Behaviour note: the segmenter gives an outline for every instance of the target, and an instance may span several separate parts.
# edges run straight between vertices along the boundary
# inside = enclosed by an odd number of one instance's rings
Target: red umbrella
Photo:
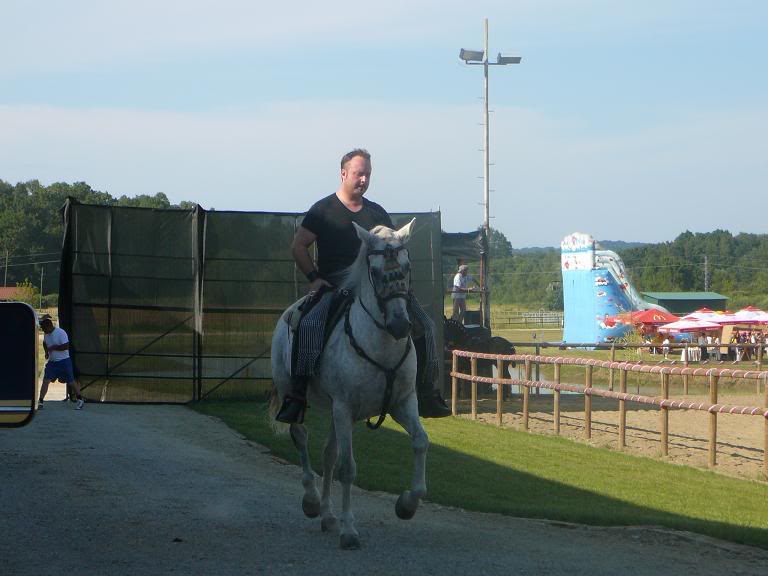
[[[649,309],[647,310],[632,312],[631,317],[631,321],[636,324],[651,324],[656,325],[667,324],[679,320],[679,317],[671,313],[653,309]]]
[[[713,322],[720,324],[728,324],[732,319],[732,314],[727,311],[706,311],[709,310],[705,308],[696,311],[685,316],[681,319],[689,320],[692,319]]]
[[[678,321],[659,327],[658,331],[664,333],[672,333],[691,332],[706,331],[720,329],[722,326],[716,323],[693,319],[689,320],[680,319]]]
[[[758,308],[751,306],[742,309],[731,315],[729,323],[732,324],[764,324],[768,323],[768,313]]]

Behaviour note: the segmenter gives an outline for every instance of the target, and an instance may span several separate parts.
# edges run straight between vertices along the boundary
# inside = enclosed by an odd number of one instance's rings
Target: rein
[[[394,368],[389,369],[370,357],[354,338],[350,321],[350,314],[351,306],[348,306],[345,313],[345,331],[353,348],[359,356],[377,368],[385,374],[386,384],[381,411],[376,423],[372,424],[369,418],[366,422],[367,427],[372,430],[378,429],[384,421],[388,412],[393,390],[393,385],[397,372],[404,362],[411,350],[411,336],[408,337],[404,353]],[[358,301],[362,304],[362,300],[358,298]],[[363,309],[367,311],[363,305]]]

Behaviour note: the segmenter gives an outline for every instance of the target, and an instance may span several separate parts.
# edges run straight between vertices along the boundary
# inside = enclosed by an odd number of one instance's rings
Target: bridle
[[[397,261],[399,252],[406,249],[405,245],[395,246],[386,245],[383,249],[372,249],[367,251],[367,258],[368,278],[374,293],[378,307],[382,315],[386,318],[386,303],[392,299],[400,298],[408,302],[410,298],[410,290],[408,289],[410,277],[410,269],[403,273],[402,268]],[[378,289],[372,277],[370,260],[371,256],[383,256],[385,263],[385,275],[387,272],[387,263],[390,263],[390,269],[395,278],[389,279],[394,281],[398,287],[394,290],[390,290],[386,294],[382,295]],[[379,329],[387,331],[386,326],[376,319],[367,308],[361,298],[360,303],[363,309]]]
[[[399,360],[393,368],[387,368],[369,356],[356,340],[353,334],[349,315],[352,306],[348,306],[345,315],[345,331],[352,347],[358,355],[384,373],[386,380],[386,384],[381,411],[376,422],[372,424],[369,418],[366,422],[367,427],[373,430],[379,428],[385,420],[391,401],[393,385],[397,372],[403,364],[411,351],[412,343],[410,334],[407,338],[405,349]],[[399,297],[408,302],[411,294],[408,289],[410,270],[403,273],[400,264],[396,266],[399,277],[395,275],[394,280],[400,289],[393,290],[383,295],[378,291],[371,274],[370,256],[382,255],[385,260],[385,274],[387,261],[397,263],[397,257],[400,251],[405,249],[404,245],[394,247],[387,245],[384,249],[368,250],[368,276],[381,313],[386,320],[385,303]],[[387,331],[386,326],[377,320],[366,307],[361,297],[358,294],[358,300],[362,308],[380,330]],[[391,270],[395,271],[395,266],[390,266]]]

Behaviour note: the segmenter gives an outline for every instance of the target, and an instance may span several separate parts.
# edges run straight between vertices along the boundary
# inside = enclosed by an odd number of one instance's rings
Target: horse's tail
[[[279,435],[287,434],[291,425],[277,421],[275,418],[280,408],[281,400],[274,382],[273,384],[270,395],[267,415],[269,424],[272,429],[274,434]]]

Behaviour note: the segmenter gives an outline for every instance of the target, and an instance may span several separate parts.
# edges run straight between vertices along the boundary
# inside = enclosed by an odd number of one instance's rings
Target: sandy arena
[[[626,452],[634,454],[655,457],[669,462],[708,469],[709,431],[709,416],[708,412],[689,410],[669,410],[669,455],[661,455],[660,410],[655,407],[627,402]],[[764,417],[758,416],[719,414],[717,420],[717,461],[715,471],[751,480],[763,479],[763,454],[766,431]],[[617,400],[592,397],[592,436],[589,444],[619,450],[619,410]],[[583,395],[561,395],[561,436],[585,442],[584,401]],[[530,398],[529,428],[534,433],[554,434],[553,399],[552,395],[532,396]],[[503,425],[523,430],[522,401],[520,396],[504,404]],[[746,406],[763,406],[763,395],[732,395],[721,395],[718,402]],[[489,398],[478,402],[478,419],[496,425],[496,401]],[[686,400],[708,403],[707,396],[685,396]],[[462,401],[460,410],[466,418],[471,407],[468,401]]]

